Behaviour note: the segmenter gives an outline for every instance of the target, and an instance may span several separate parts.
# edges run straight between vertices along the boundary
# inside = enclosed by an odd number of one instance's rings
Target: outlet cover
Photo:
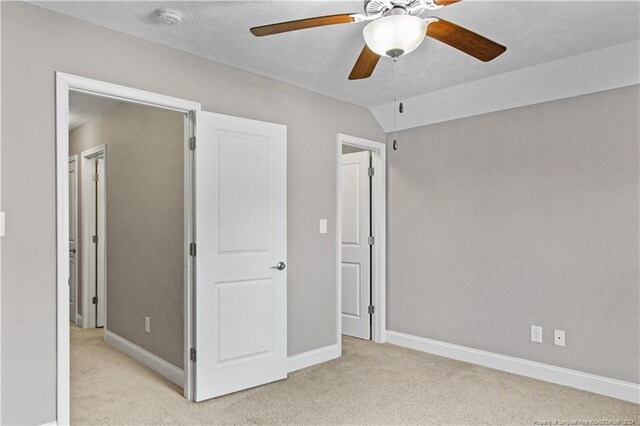
[[[531,328],[531,341],[537,343],[542,343],[542,327],[532,325]]]
[[[564,347],[565,345],[565,331],[563,330],[554,330],[554,343],[555,345]]]

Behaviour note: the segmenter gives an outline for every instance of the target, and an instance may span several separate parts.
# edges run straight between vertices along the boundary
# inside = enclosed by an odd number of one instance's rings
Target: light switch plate
[[[554,343],[555,345],[564,347],[565,345],[565,331],[563,330],[554,330]]]
[[[532,325],[531,328],[531,341],[535,343],[542,343],[542,327]]]
[[[327,219],[320,219],[319,224],[319,232],[322,234],[326,234],[327,232]]]
[[[145,329],[146,333],[151,333],[150,328],[150,317],[145,317]]]

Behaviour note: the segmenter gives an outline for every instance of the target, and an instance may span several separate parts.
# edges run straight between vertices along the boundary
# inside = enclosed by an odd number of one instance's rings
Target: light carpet
[[[534,424],[538,421],[578,420],[593,423],[597,421],[627,421],[640,425],[640,406],[619,400],[386,344],[380,345],[351,338],[343,338],[343,356],[339,359],[292,373],[285,380],[200,403],[187,402],[182,396],[180,388],[104,343],[102,330],[83,330],[73,326],[71,330],[71,416],[73,424],[298,424],[510,424]]]

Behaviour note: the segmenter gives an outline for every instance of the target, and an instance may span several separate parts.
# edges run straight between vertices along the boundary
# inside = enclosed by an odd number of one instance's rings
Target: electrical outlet
[[[564,347],[565,345],[565,331],[563,330],[554,330],[554,343],[555,345]]]
[[[537,343],[542,343],[542,327],[532,325],[531,328],[531,341]]]
[[[151,333],[150,328],[150,319],[149,317],[145,317],[145,330],[147,333]]]

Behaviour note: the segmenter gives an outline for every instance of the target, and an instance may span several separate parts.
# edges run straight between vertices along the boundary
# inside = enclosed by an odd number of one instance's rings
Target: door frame
[[[83,290],[82,321],[82,328],[91,328],[96,327],[97,319],[96,313],[91,313],[90,309],[93,292],[89,284],[91,280],[89,276],[90,269],[89,264],[91,248],[92,242],[90,238],[89,225],[89,217],[90,213],[95,213],[93,206],[89,203],[91,188],[93,181],[92,177],[93,173],[89,169],[93,159],[97,157],[103,157],[105,164],[105,175],[100,184],[105,186],[105,199],[103,203],[98,203],[104,214],[103,215],[106,219],[106,180],[107,146],[103,144],[86,150],[81,152],[81,182],[82,200],[81,205],[82,231],[81,245],[82,255],[82,278],[81,283]],[[103,265],[103,278],[105,287],[103,297],[105,316],[104,329],[107,330],[106,305],[106,274],[107,257],[105,249],[101,260]],[[107,226],[105,222],[103,225],[103,233],[99,239],[106,249],[107,236],[106,233]]]
[[[75,200],[73,200],[73,207],[75,210],[76,218],[74,223],[75,231],[74,233],[76,238],[75,245],[75,272],[76,280],[75,285],[74,306],[75,310],[74,315],[74,323],[79,326],[83,326],[78,322],[82,317],[78,313],[78,287],[80,283],[78,272],[78,216],[78,198],[79,166],[78,155],[74,154],[68,158],[68,164],[75,163],[75,176],[73,184],[74,186]]]
[[[342,255],[342,201],[341,197],[342,175],[342,146],[346,145],[364,149],[371,152],[372,167],[375,171],[372,181],[371,193],[372,219],[372,227],[375,241],[372,247],[372,273],[371,277],[372,287],[371,295],[375,311],[373,317],[371,334],[373,342],[380,343],[386,343],[386,144],[347,135],[341,133],[337,135],[336,156],[337,184],[336,191],[336,279],[337,285],[336,304],[336,316],[337,344],[342,354],[342,324],[341,320],[342,304],[342,275],[341,271]]]
[[[69,265],[68,241],[69,235],[69,199],[68,176],[69,141],[69,91],[76,91],[151,106],[178,111],[185,114],[184,161],[184,209],[184,263],[185,267],[184,296],[184,395],[188,400],[192,400],[192,368],[189,356],[192,338],[192,298],[193,266],[189,256],[188,245],[192,241],[194,224],[193,193],[193,152],[189,150],[189,139],[193,134],[194,121],[192,112],[202,109],[200,103],[100,81],[55,71],[55,83],[56,163],[56,306],[56,368],[57,372],[56,397],[56,424],[61,425],[70,424],[70,333],[68,309],[69,291],[68,285]]]

